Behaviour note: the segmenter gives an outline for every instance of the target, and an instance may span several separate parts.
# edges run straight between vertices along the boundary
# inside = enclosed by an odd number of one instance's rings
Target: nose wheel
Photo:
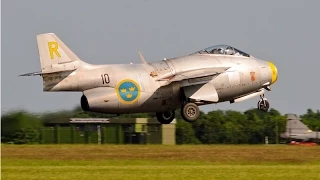
[[[264,112],[267,112],[268,111],[270,106],[268,101],[264,96],[264,94],[260,96],[261,99],[259,100],[257,105],[258,109]]]

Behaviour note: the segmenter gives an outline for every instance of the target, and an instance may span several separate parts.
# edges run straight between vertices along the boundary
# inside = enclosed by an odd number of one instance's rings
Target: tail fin
[[[81,60],[53,33],[47,33],[43,34],[37,35],[37,40],[40,59],[42,73],[47,73],[72,70],[77,69],[75,61],[76,62]]]
[[[287,121],[286,128],[287,130],[285,131],[292,133],[305,133],[311,130],[304,124],[299,120],[301,120],[297,115],[293,114],[287,114]]]

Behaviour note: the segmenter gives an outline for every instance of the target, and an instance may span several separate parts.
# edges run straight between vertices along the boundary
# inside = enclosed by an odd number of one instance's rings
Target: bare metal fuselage
[[[275,80],[272,74],[272,68],[269,62],[260,60],[253,57],[234,56],[210,54],[197,54],[145,64],[135,64],[91,65],[83,62],[76,70],[52,73],[43,75],[44,91],[81,91],[85,94],[81,99],[82,107],[87,105],[88,110],[99,112],[112,113],[118,114],[123,113],[148,112],[161,112],[180,108],[182,104],[181,98],[184,93],[181,87],[192,86],[202,86],[204,81],[208,81],[209,85],[215,89],[218,96],[218,102],[231,101],[239,97],[261,90],[264,86],[272,84]],[[210,67],[231,67],[223,73],[213,76],[201,77],[183,80],[164,85],[167,82],[160,77],[169,77],[182,72],[190,71]],[[132,89],[138,88],[135,95],[137,101],[129,102],[124,100],[126,97],[121,95],[121,90],[126,91],[130,91],[118,86],[124,79],[136,84]],[[210,104],[214,102],[207,101],[195,100],[198,105]],[[127,93],[126,96],[130,98],[130,93]]]

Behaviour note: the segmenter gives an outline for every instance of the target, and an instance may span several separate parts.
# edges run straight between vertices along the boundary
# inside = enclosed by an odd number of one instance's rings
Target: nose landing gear
[[[261,99],[259,100],[257,105],[258,109],[264,112],[267,112],[268,111],[270,106],[268,101],[267,100],[264,96],[264,95],[265,94],[261,95],[260,96]]]

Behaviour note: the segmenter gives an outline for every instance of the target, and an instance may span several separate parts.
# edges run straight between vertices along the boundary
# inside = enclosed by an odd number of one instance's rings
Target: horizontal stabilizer
[[[18,76],[33,76],[40,75],[40,76],[44,73],[40,72],[34,72],[32,73],[28,73],[20,75]]]
[[[51,72],[50,71],[46,72],[35,72],[18,75],[21,76],[37,76],[37,75],[41,76],[43,75],[56,73],[63,72],[69,72],[75,70],[73,69],[68,70],[64,69],[59,70],[61,71],[57,70],[55,70]]]

